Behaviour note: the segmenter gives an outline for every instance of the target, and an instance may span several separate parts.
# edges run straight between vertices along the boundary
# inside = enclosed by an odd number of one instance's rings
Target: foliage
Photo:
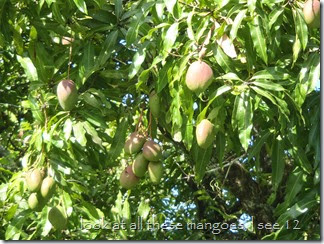
[[[320,238],[320,92],[315,89],[320,76],[320,30],[307,27],[302,14],[303,2],[286,0],[219,0],[215,1],[167,0],[112,1],[64,0],[0,0],[0,227],[0,237],[7,240],[18,239],[65,239],[70,240],[91,239],[225,240],[248,239],[312,240]],[[119,175],[133,157],[124,155],[123,147],[128,135],[134,131],[141,119],[143,128],[163,146],[164,175],[158,186],[151,183],[147,174],[134,189],[126,191],[119,186]],[[57,191],[41,212],[30,211],[27,203],[28,193],[25,177],[30,168],[45,167],[57,183]],[[194,94],[186,87],[185,78],[188,65],[200,57],[212,67],[214,75],[212,83],[203,94]],[[72,111],[63,111],[60,107],[55,93],[57,84],[68,77],[76,83],[79,95],[78,103]],[[203,149],[196,144],[195,126],[204,119],[209,119],[214,125],[216,132],[215,140],[209,148]],[[48,220],[48,211],[60,202],[67,214],[68,224],[64,231],[55,231]],[[161,99],[158,119],[150,115],[148,97],[154,89]],[[277,223],[281,228],[275,229],[258,228],[260,223]],[[135,230],[129,226],[143,219],[143,228]],[[244,223],[245,229],[229,229],[227,225]],[[199,228],[198,223],[212,223],[214,227]],[[147,223],[158,224],[160,228],[147,229]],[[126,228],[113,226],[123,221],[127,224]],[[194,228],[187,228],[189,222],[198,225]],[[221,231],[216,224],[223,223]]]

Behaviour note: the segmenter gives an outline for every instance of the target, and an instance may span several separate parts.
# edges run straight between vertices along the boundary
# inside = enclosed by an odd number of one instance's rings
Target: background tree
[[[145,1],[23,0],[0,0],[0,196],[0,239],[138,239],[200,240],[275,239],[320,239],[320,93],[317,85],[320,74],[320,30],[305,20],[302,1],[278,0],[250,0],[187,1],[173,0]],[[123,148],[128,135],[138,129],[155,139],[163,148],[163,176],[160,184],[152,185],[147,173],[133,189],[125,190],[119,186],[119,176],[135,156],[125,155]],[[55,191],[40,210],[31,210],[27,202],[31,194],[27,188],[26,179],[31,169],[40,169],[55,180]],[[186,76],[189,65],[200,59],[211,67],[213,76],[206,89],[194,93],[186,86]],[[60,107],[56,95],[56,87],[63,78],[75,81],[79,99],[72,111],[65,111]],[[104,219],[105,223],[135,223],[140,216],[147,223],[167,224],[168,228],[141,229],[135,230],[128,227],[124,229],[94,228]],[[195,128],[204,118],[212,122],[213,134],[211,145],[204,149],[197,145]],[[58,205],[63,209],[62,230],[53,228],[49,218],[49,211]],[[149,109],[149,94],[154,90],[158,97],[159,107]],[[214,228],[187,228],[187,223],[212,223]],[[277,229],[257,228],[260,223],[278,223]],[[245,229],[233,229],[228,225],[244,223]],[[172,229],[171,223],[182,223],[183,228]],[[221,231],[216,223],[223,223]]]

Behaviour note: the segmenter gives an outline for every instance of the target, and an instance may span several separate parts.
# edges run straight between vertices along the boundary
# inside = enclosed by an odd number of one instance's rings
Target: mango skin
[[[49,199],[52,196],[55,191],[55,181],[52,177],[48,176],[43,180],[40,191],[41,196],[45,199]]]
[[[145,174],[147,170],[148,162],[145,158],[142,153],[139,153],[136,157],[132,165],[132,170],[134,174],[138,177],[143,177]]]
[[[320,26],[320,1],[316,0],[308,0],[304,5],[303,12],[305,21],[311,29],[312,28],[319,28]]]
[[[160,183],[161,180],[163,175],[163,166],[162,162],[149,162],[148,166],[148,170],[150,179],[153,184],[157,184]]]
[[[199,146],[204,149],[206,149],[211,145],[215,138],[214,135],[214,126],[209,120],[205,119],[204,119],[197,125],[196,130],[196,137],[198,146]]]
[[[151,161],[159,161],[162,157],[162,151],[160,146],[155,142],[151,140],[150,140],[146,142],[143,147],[143,156],[144,156],[146,160]]]
[[[44,200],[39,194],[34,192],[33,194],[32,192],[28,199],[28,205],[30,209],[35,211],[38,212],[42,210],[45,205],[45,201]]]
[[[150,93],[149,100],[149,107],[152,114],[155,118],[158,118],[160,114],[160,99],[158,95],[155,91],[153,91]]]
[[[63,80],[58,84],[57,89],[57,97],[60,105],[65,111],[69,111],[73,109],[77,101],[78,97],[78,95],[75,83],[71,80]]]
[[[67,223],[67,218],[63,209],[61,206],[55,206],[51,208],[48,214],[48,219],[52,225],[56,230],[61,230],[65,228]]]
[[[142,149],[143,145],[145,142],[145,137],[137,132],[133,132],[129,137],[129,139],[125,142],[124,149],[124,150],[126,154],[133,154],[137,153]]]
[[[213,76],[213,72],[212,70],[208,64],[202,61],[194,61],[189,67],[186,74],[186,84],[189,89],[194,92],[198,94],[205,91],[207,88],[211,83]]]
[[[133,172],[132,167],[133,166],[129,165],[123,171],[120,176],[120,184],[123,188],[127,189],[131,189],[135,187],[139,181],[139,179]]]
[[[40,169],[35,169],[29,172],[28,173],[26,178],[27,188],[32,192],[36,192],[40,189],[42,182],[43,175]]]

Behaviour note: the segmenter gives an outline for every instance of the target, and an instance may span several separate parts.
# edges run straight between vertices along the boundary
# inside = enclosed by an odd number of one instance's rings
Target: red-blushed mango
[[[60,206],[55,206],[51,208],[48,214],[48,219],[49,221],[56,230],[61,230],[65,228],[67,223],[67,218],[63,208]]]
[[[129,139],[125,142],[124,149],[125,153],[128,154],[132,154],[137,153],[142,149],[143,145],[145,142],[145,137],[137,132],[134,132],[130,134]]]
[[[202,148],[207,149],[212,143],[215,138],[214,137],[214,126],[209,120],[205,119],[204,119],[197,125],[196,130],[196,137],[198,145]]]
[[[152,140],[146,141],[143,147],[143,156],[147,159],[145,160],[152,161],[158,161],[160,160],[162,156],[162,152],[161,148],[157,143]]]
[[[132,165],[132,170],[134,174],[138,177],[143,177],[145,174],[147,170],[148,162],[145,158],[142,153],[139,153],[136,157]]]
[[[189,89],[194,92],[198,94],[206,90],[207,88],[211,83],[213,76],[213,72],[209,65],[208,64],[204,62],[199,60],[194,62],[190,65],[186,74],[186,84]]]
[[[316,0],[309,0],[305,2],[303,10],[304,18],[306,22],[310,28],[319,28],[320,26],[320,1]]]
[[[156,184],[160,183],[161,179],[163,175],[163,166],[162,162],[149,162],[148,167],[149,176],[152,183]]]
[[[75,83],[71,80],[63,80],[58,84],[57,89],[57,95],[60,106],[66,111],[69,111],[73,109],[76,103],[78,98],[78,94]]]
[[[48,176],[43,180],[40,191],[41,195],[44,199],[49,199],[53,194],[55,190],[55,181],[52,177]]]
[[[152,114],[155,118],[158,118],[160,114],[160,98],[156,92],[154,91],[153,90],[150,94],[149,99],[149,107]]]
[[[27,187],[31,192],[35,192],[39,190],[41,186],[43,177],[42,174],[41,170],[37,169],[35,169],[27,173],[26,179]]]
[[[127,189],[131,189],[135,187],[139,181],[139,178],[133,173],[132,166],[130,165],[123,170],[120,176],[120,184],[123,188]]]

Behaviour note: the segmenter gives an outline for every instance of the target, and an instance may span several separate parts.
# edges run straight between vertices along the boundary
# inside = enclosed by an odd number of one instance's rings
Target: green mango
[[[151,161],[159,161],[162,157],[162,152],[161,147],[157,143],[152,140],[150,140],[146,142],[143,147],[143,156],[144,156],[146,160]]]
[[[158,95],[158,94],[155,93],[155,91],[153,91],[150,93],[149,100],[149,107],[152,114],[155,118],[158,118],[160,114],[160,99]]]
[[[52,196],[55,191],[55,181],[52,177],[48,176],[43,180],[40,191],[41,195],[44,199],[48,199]]]
[[[42,171],[38,169],[35,169],[27,173],[26,179],[27,187],[31,192],[36,192],[40,189],[42,182],[43,174],[42,176]]]
[[[143,177],[145,174],[147,170],[148,162],[145,158],[142,153],[139,153],[136,157],[132,165],[132,170],[137,177]]]
[[[133,132],[129,137],[129,139],[125,142],[124,149],[125,153],[128,154],[132,154],[137,153],[142,149],[143,145],[145,142],[145,137],[137,132]]]
[[[60,206],[55,206],[51,208],[48,214],[48,219],[52,225],[56,230],[61,230],[65,228],[67,224],[67,218],[63,208]]]
[[[162,162],[149,162],[148,167],[149,176],[152,183],[156,184],[160,183],[161,179],[163,175],[163,166]]]
[[[30,209],[38,212],[42,210],[45,205],[45,201],[44,200],[39,194],[34,192],[33,194],[32,192],[28,199],[28,205]]]

